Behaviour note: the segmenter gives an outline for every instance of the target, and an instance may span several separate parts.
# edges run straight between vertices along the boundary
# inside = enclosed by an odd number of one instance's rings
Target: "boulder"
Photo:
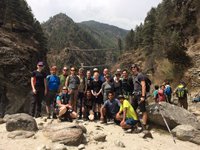
[[[29,138],[35,135],[35,133],[30,131],[14,131],[8,134],[8,138],[13,138],[11,139],[18,138]]]
[[[27,114],[21,113],[17,114],[7,116],[8,118],[6,120],[6,127],[7,131],[23,130],[28,131],[36,131],[38,130],[36,121],[35,120],[33,117]]]
[[[96,141],[101,142],[105,142],[106,140],[106,135],[103,133],[99,133],[95,135],[94,135],[93,139]]]
[[[158,107],[158,104],[153,104],[148,106],[147,109],[148,117],[149,121],[155,124],[160,125],[164,127],[166,127],[166,126],[161,115],[161,113],[162,113],[168,124],[171,129],[176,127],[178,125],[187,124],[185,125],[190,125],[197,129],[200,129],[200,123],[195,115],[188,111],[180,107],[168,103],[162,102]]]
[[[58,142],[66,145],[73,146],[77,146],[83,142],[84,137],[83,132],[84,132],[82,128],[78,125],[73,123],[69,123],[66,122],[66,123],[55,124],[51,124],[45,127],[42,132],[44,133],[42,134],[52,140],[52,142]]]
[[[172,133],[179,139],[185,141],[189,141],[200,145],[200,131],[189,125],[178,125],[177,127],[172,130]]]

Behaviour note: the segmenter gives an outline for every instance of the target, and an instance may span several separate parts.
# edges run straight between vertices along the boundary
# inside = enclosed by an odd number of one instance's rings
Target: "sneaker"
[[[142,132],[142,127],[136,127],[133,131],[134,133],[138,133]]]

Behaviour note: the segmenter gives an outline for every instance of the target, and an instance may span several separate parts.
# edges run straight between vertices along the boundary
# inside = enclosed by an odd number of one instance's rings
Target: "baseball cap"
[[[94,68],[93,71],[93,72],[97,72],[98,70],[98,68]]]
[[[123,98],[124,100],[124,96],[123,95],[119,95],[118,98],[118,99],[122,99]]]
[[[36,64],[39,66],[43,66],[44,65],[42,61],[41,61]]]

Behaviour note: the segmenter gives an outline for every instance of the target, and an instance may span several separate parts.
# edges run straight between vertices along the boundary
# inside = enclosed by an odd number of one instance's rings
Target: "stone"
[[[13,138],[11,139],[18,138],[29,138],[34,136],[36,134],[34,132],[26,131],[12,131],[14,132],[10,132],[8,135],[8,138]]]
[[[125,144],[122,142],[118,140],[115,140],[114,143],[117,147],[125,148]]]
[[[20,114],[14,114],[9,116],[9,119],[7,119],[6,124],[6,130],[9,131],[21,130],[30,131],[37,131],[38,129],[37,124],[34,118],[31,116],[27,114],[23,113],[18,113]]]
[[[84,144],[80,144],[78,147],[78,150],[80,150],[85,149],[85,145]]]
[[[52,146],[52,150],[67,150],[67,148],[64,144],[60,144],[56,143]]]
[[[177,127],[172,130],[173,135],[174,135],[179,139],[185,141],[189,141],[200,145],[200,131],[189,125],[178,125]]]
[[[190,125],[197,129],[200,129],[200,123],[195,115],[188,111],[182,108],[168,103],[162,102],[158,108],[158,105],[156,104],[152,104],[147,107],[148,119],[149,121],[153,123],[161,126],[166,127],[166,126],[161,115],[161,113],[162,113],[168,124],[171,129],[177,127],[175,126],[185,124]]]
[[[64,123],[47,125],[42,131],[44,136],[45,136],[54,142],[58,142],[66,145],[73,146],[77,146],[83,142],[84,137],[82,128],[78,125],[73,123],[69,123],[68,122]]]
[[[145,138],[143,139],[149,138],[153,139],[152,133],[148,130],[145,130],[141,133],[143,134],[142,138]]]
[[[42,145],[38,147],[37,150],[47,150],[46,147],[46,145]]]
[[[106,140],[106,135],[103,133],[99,133],[95,135],[94,135],[93,139],[96,141],[101,142],[105,142]]]

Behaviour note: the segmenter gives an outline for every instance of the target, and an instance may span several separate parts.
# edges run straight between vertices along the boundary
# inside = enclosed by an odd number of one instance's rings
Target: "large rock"
[[[72,123],[61,123],[59,124],[53,124],[46,126],[43,130],[43,135],[47,137],[53,141],[51,142],[58,142],[67,145],[77,146],[82,143],[84,138],[82,126],[81,128],[79,125]]]
[[[161,115],[161,113],[162,113],[168,124],[171,129],[176,127],[178,125],[187,124],[185,125],[190,125],[197,129],[200,129],[200,122],[198,121],[196,116],[188,111],[180,107],[163,102],[159,106],[159,108],[157,104],[154,104],[150,105],[147,107],[148,117],[149,121],[158,125],[160,125],[166,127],[166,126]]]
[[[200,144],[200,131],[189,125],[180,125],[178,126],[172,130],[172,133],[179,139],[184,141],[188,141],[198,144]]]
[[[23,130],[28,131],[36,131],[38,130],[36,121],[35,120],[33,117],[27,114],[21,113],[17,114],[7,116],[9,115],[5,116],[7,117],[6,122],[6,127],[7,131]]]

